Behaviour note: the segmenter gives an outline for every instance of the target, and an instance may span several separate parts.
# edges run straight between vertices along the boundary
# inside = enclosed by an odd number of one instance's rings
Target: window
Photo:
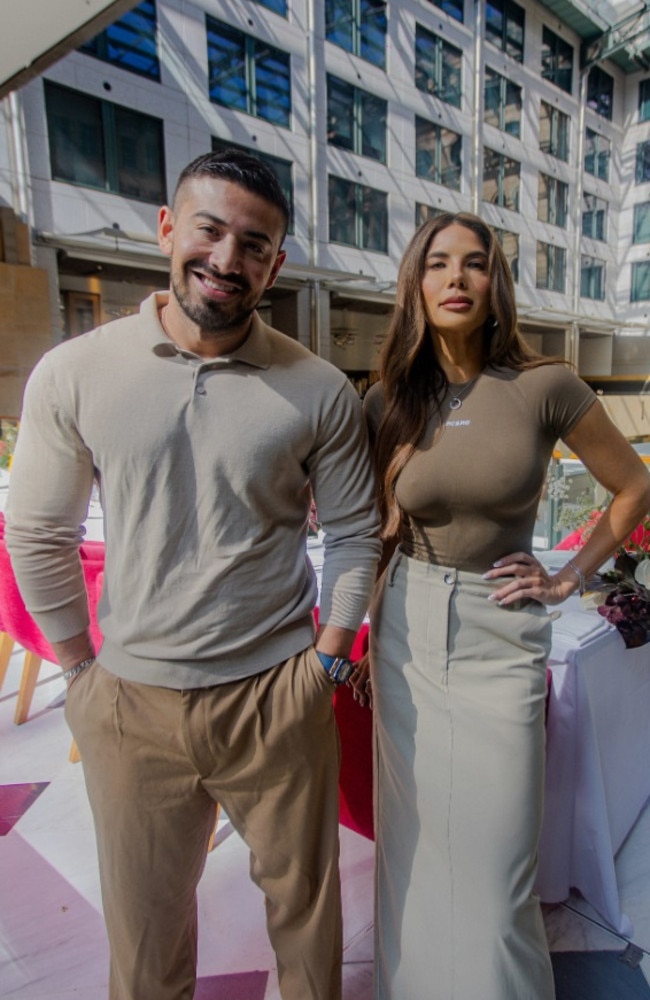
[[[605,262],[595,258],[587,256],[581,256],[581,265],[580,296],[584,298],[601,301],[605,299]]]
[[[156,81],[160,81],[160,67],[157,49],[156,28],[156,8],[154,0],[145,0],[80,47],[80,51]]]
[[[415,212],[415,225],[416,229],[423,224],[431,219],[439,217],[445,210],[440,208],[436,208],[422,203],[416,203]]]
[[[387,4],[382,0],[326,0],[325,8],[326,30],[327,40],[351,53],[355,54],[380,67],[385,68],[385,54],[387,25],[386,8]]]
[[[525,13],[524,9],[512,0],[486,0],[486,39],[517,61],[523,62],[524,50],[524,39]]]
[[[486,123],[519,138],[521,125],[522,92],[520,87],[490,68],[485,69],[485,96],[484,119]]]
[[[612,119],[614,79],[598,66],[593,66],[589,71],[587,83],[587,106],[600,115],[608,120]]]
[[[374,159],[386,163],[386,136],[387,102],[372,94],[328,74],[327,79],[327,137],[328,143]]]
[[[566,257],[566,249],[538,241],[536,259],[536,287],[563,293],[565,289]]]
[[[572,93],[573,59],[573,47],[548,28],[544,26],[542,42],[542,77],[569,93]]]
[[[416,24],[415,59],[415,82],[418,89],[438,98],[457,107],[461,107],[461,75],[462,51],[420,26]]]
[[[650,120],[650,79],[647,79],[640,82],[639,87],[639,121],[645,121]]]
[[[636,183],[639,184],[650,181],[650,140],[645,141],[637,144],[636,151]]]
[[[519,209],[518,199],[520,176],[520,163],[485,147],[484,152],[483,177],[483,200],[515,211]]]
[[[415,122],[416,132],[416,172],[417,176],[455,190],[460,190],[462,167],[462,137],[455,132],[416,116]]]
[[[105,190],[135,199],[162,205],[166,200],[162,121],[118,105],[45,81],[45,93],[52,179]]]
[[[605,181],[609,180],[609,166],[611,150],[611,143],[609,139],[586,127],[584,162],[584,171]]]
[[[330,175],[328,179],[329,225],[329,241],[369,250],[386,253],[388,241],[388,221],[387,194],[367,186],[352,182]]]
[[[645,202],[634,205],[633,243],[646,243],[650,242],[650,202]]]
[[[588,237],[602,241],[606,241],[607,202],[593,194],[583,192],[583,199],[582,226],[582,235]]]
[[[567,220],[568,196],[568,184],[540,172],[538,187],[538,220],[566,228]]]
[[[632,264],[631,286],[630,302],[646,301],[650,301],[650,261],[640,261]]]
[[[463,0],[429,0],[435,5],[444,11],[446,14],[462,23],[464,18],[463,7]]]
[[[206,20],[208,55],[209,93],[211,101],[261,118],[274,124],[288,127],[290,123],[291,105],[290,55],[208,16]]]
[[[259,4],[280,15],[286,17],[287,15],[287,0],[254,0]]]
[[[564,161],[569,161],[569,126],[570,120],[569,116],[541,100],[540,119],[540,149]]]
[[[293,166],[291,162],[259,150],[226,140],[212,137],[212,151],[218,151],[228,149],[239,149],[256,157],[272,169],[288,202],[290,210],[290,215],[287,233],[294,233],[294,214],[293,181],[292,176]]]
[[[519,245],[519,238],[517,234],[493,226],[493,231],[507,259],[512,275],[514,281],[518,282],[519,278],[518,267]]]

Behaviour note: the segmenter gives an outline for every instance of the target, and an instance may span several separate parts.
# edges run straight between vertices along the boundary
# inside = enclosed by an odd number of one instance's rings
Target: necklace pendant
[[[448,405],[451,410],[457,410],[461,408],[462,404],[462,400],[456,396],[450,400]]]

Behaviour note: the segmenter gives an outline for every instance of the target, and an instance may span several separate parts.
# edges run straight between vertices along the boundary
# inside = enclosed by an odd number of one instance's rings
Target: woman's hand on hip
[[[532,555],[522,552],[517,552],[498,559],[490,570],[483,574],[484,579],[504,581],[489,595],[488,600],[506,607],[522,599],[533,599],[545,605],[554,605],[563,602],[576,589],[575,580],[559,574],[549,575],[544,566]]]

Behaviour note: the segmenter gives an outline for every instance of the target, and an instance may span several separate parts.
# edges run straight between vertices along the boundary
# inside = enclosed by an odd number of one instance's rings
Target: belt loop
[[[388,582],[388,586],[391,587],[394,585],[394,581],[396,573],[398,569],[402,559],[402,554],[398,548],[393,556],[392,564],[389,569]]]

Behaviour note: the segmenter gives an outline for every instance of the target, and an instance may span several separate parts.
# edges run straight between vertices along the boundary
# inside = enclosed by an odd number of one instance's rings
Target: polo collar
[[[237,362],[266,370],[271,364],[271,347],[268,334],[268,328],[257,312],[254,312],[249,333],[246,339],[240,347],[230,354],[214,358],[199,358],[202,364],[208,364],[213,367],[221,364],[229,365]],[[176,356],[181,354],[187,357],[199,357],[182,351],[167,336],[160,321],[159,310],[169,301],[169,291],[160,291],[149,296],[141,303],[140,313],[147,322],[145,328],[152,330],[151,349],[159,356]]]

